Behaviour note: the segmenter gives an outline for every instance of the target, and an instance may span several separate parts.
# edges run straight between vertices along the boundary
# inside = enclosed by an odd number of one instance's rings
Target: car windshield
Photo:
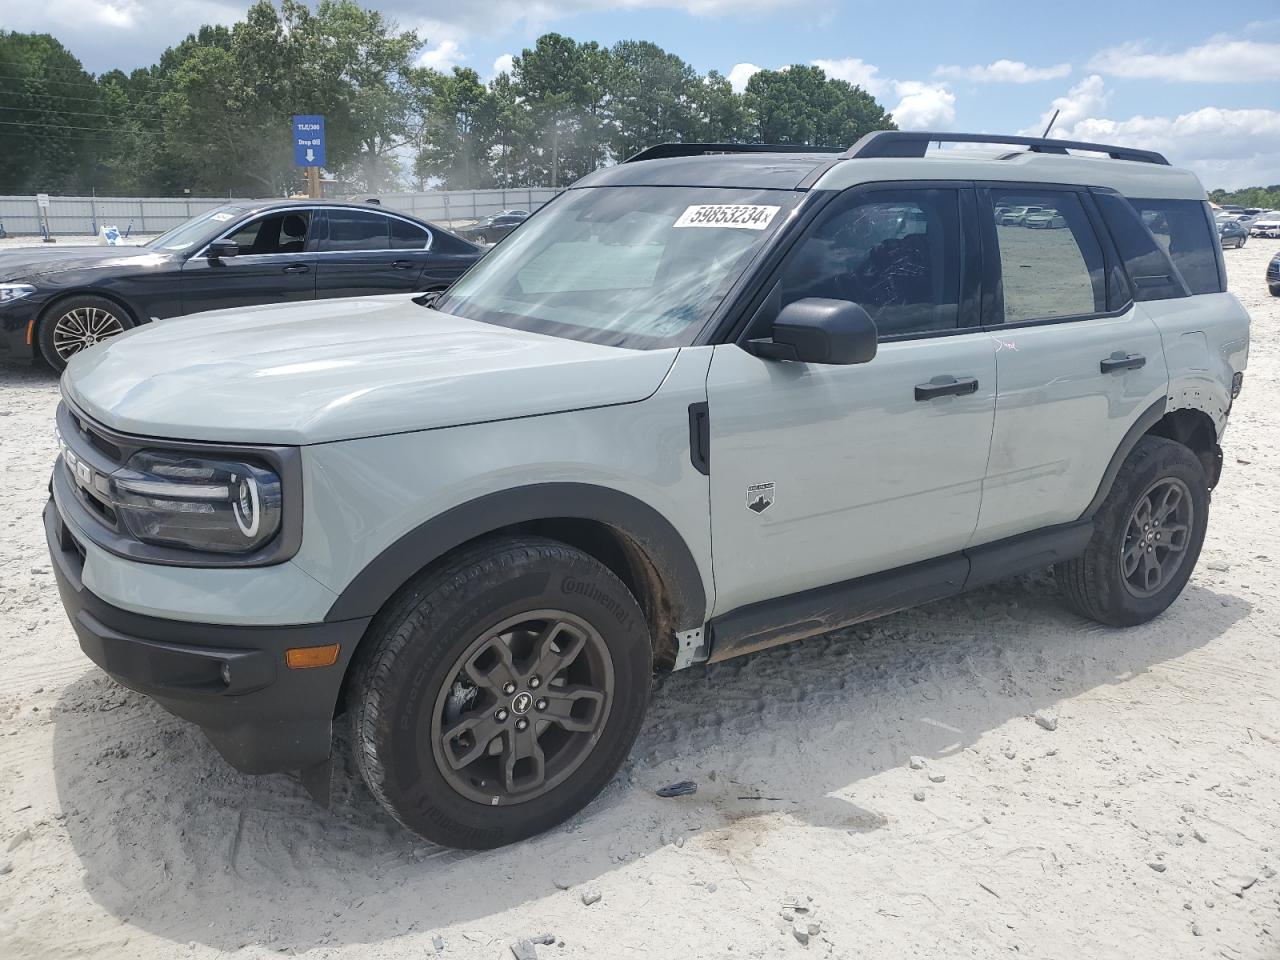
[[[244,209],[231,206],[223,206],[199,215],[146,243],[145,246],[154,249],[173,251],[184,251],[211,239],[223,230],[230,223],[245,213]]]
[[[585,188],[568,191],[533,216],[482,260],[434,306],[448,314],[528,331],[618,346],[646,349],[690,344],[729,290],[802,195],[789,191],[678,187],[633,186]]]

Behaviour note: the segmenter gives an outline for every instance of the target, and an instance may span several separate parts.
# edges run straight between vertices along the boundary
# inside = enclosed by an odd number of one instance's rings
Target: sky
[[[815,62],[832,75],[858,83],[882,101],[903,129],[1040,134],[1055,108],[1061,110],[1052,135],[1161,150],[1174,164],[1194,169],[1209,189],[1280,183],[1280,5],[1274,0],[1158,0],[1057,0],[983,0],[895,3],[842,0],[361,0],[423,36],[422,63],[439,68],[470,66],[486,79],[510,66],[510,59],[547,30],[608,45],[623,39],[649,40],[682,57],[700,71],[720,70],[740,89],[755,69]],[[0,28],[54,33],[92,72],[147,65],[203,22],[231,23],[242,17],[251,0],[0,0]]]

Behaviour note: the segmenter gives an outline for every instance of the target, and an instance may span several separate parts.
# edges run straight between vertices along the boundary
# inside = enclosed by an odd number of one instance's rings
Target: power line
[[[41,91],[23,91],[3,90],[4,93],[10,93],[17,96],[26,96],[35,98],[64,100],[81,102],[96,103],[101,103],[104,97],[76,97],[65,95],[48,93]]]
[[[123,114],[123,115],[62,110],[61,108],[51,108],[56,110],[60,116],[79,116],[103,118],[115,121],[124,120],[163,120],[163,116],[157,115]],[[37,108],[23,107],[13,107],[0,105],[0,110],[5,110],[21,112],[30,112]]]

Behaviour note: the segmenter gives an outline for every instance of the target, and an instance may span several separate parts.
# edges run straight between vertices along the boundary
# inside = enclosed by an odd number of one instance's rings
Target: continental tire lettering
[[[602,606],[620,623],[626,622],[627,616],[625,608],[614,598],[590,583],[579,581],[570,576],[562,581],[561,588],[564,593],[573,594],[587,598]]]

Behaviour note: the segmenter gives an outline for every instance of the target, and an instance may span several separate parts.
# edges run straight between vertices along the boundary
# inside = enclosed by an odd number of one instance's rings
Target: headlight
[[[18,283],[0,283],[0,304],[4,304],[27,296],[35,292],[36,288],[32,284]]]
[[[132,535],[145,543],[228,554],[251,553],[268,543],[281,529],[282,491],[280,476],[263,465],[174,452],[140,451],[110,477],[112,504]]]

